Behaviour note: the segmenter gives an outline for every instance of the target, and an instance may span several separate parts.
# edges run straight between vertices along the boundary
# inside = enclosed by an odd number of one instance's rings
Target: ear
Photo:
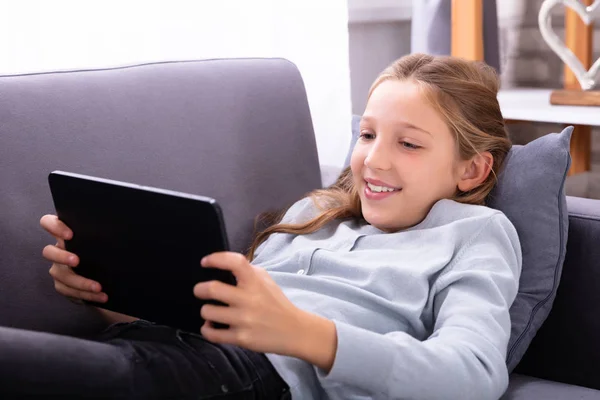
[[[483,152],[478,154],[471,159],[463,162],[461,175],[457,184],[459,190],[463,192],[467,192],[481,185],[487,178],[491,171],[491,168],[493,164],[493,157],[490,152]]]

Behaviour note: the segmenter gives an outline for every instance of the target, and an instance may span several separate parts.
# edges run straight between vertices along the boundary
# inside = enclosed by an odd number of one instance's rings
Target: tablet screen
[[[193,296],[193,286],[200,281],[219,280],[235,285],[235,279],[229,271],[201,268],[200,261],[203,257],[214,252],[228,250],[228,243],[221,210],[217,202],[211,198],[59,171],[55,171],[48,176],[57,216],[73,231],[73,238],[65,243],[67,249],[80,257],[80,265],[74,269],[79,274],[99,282],[108,296],[109,302],[95,305],[125,314],[191,331],[198,332],[203,322],[200,316],[201,301]]]

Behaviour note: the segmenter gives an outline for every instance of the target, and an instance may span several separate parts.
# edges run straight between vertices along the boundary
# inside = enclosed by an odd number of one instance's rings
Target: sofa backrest
[[[600,200],[568,197],[567,202],[569,213],[569,228],[566,258],[556,298],[549,316],[540,329],[515,372],[545,379],[600,389],[600,376],[597,369],[600,361]]]
[[[0,265],[0,325],[76,334],[86,327],[91,328],[97,317],[61,298],[54,292],[48,272],[50,265],[41,256],[42,247],[53,242],[39,226],[40,216],[54,211],[47,181],[48,172],[62,170],[213,197],[221,203],[232,250],[245,251],[249,244],[255,216],[261,212],[289,205],[309,191],[321,185],[317,152],[312,123],[302,78],[294,64],[282,59],[232,59],[158,63],[111,69],[0,76]]]

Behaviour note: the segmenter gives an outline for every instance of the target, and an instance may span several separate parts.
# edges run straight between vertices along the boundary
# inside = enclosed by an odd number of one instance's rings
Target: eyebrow
[[[405,128],[417,130],[427,134],[433,137],[433,135],[428,131],[424,129],[414,125],[407,122],[399,122],[399,125],[401,125]],[[376,120],[373,118],[368,116],[364,116],[361,118],[361,122],[364,121],[369,122],[373,122]]]

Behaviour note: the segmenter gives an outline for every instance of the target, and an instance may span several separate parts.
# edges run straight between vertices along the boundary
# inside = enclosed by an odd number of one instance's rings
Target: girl
[[[231,270],[239,282],[236,287],[216,282],[199,283],[191,289],[197,298],[219,300],[229,306],[205,305],[199,312],[206,322],[198,335],[105,312],[112,325],[95,338],[81,339],[9,329],[0,330],[0,340],[11,344],[0,359],[4,367],[0,391],[10,394],[42,394],[66,397],[237,399],[396,399],[499,399],[509,383],[505,359],[510,330],[509,308],[516,296],[521,265],[520,245],[514,227],[501,212],[483,206],[510,146],[497,100],[498,79],[491,67],[455,58],[413,54],[396,61],[378,77],[371,88],[350,165],[331,188],[316,191],[293,205],[279,222],[257,235],[247,257],[229,252],[211,254],[201,261],[201,266]],[[45,248],[43,254],[53,264],[50,270],[58,292],[70,298],[107,301],[100,284],[76,275],[77,256],[64,250],[64,242],[74,234],[54,216],[44,216],[40,223],[59,243]],[[214,329],[213,321],[230,325],[228,329]]]

